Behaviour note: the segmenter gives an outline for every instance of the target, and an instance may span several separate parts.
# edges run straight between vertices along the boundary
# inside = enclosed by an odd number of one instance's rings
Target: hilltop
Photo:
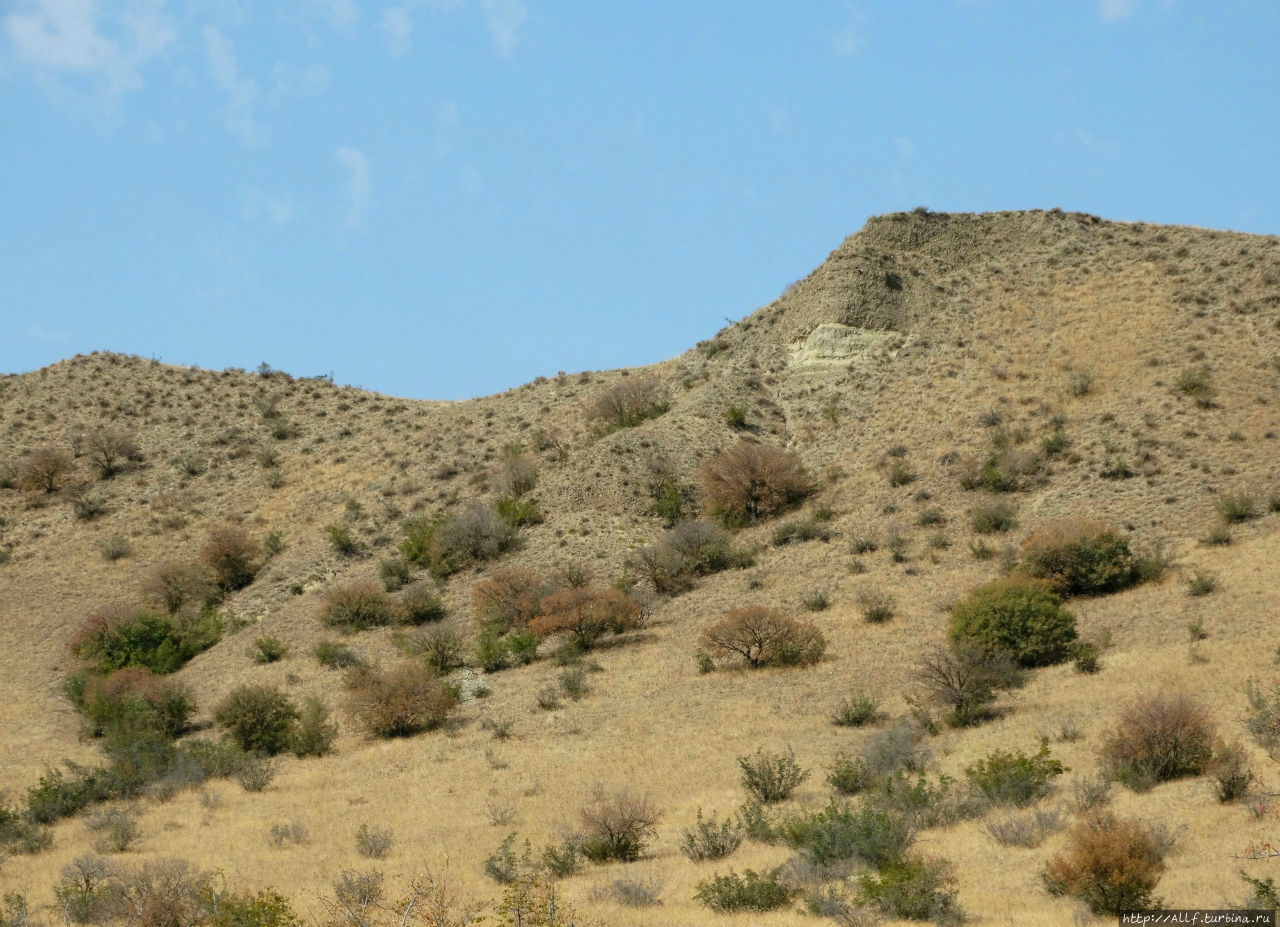
[[[0,785],[17,804],[50,766],[104,762],[63,687],[76,662],[67,646],[90,613],[139,605],[161,563],[196,560],[212,531],[228,525],[273,548],[252,581],[217,601],[222,637],[175,672],[196,702],[191,738],[215,736],[214,707],[245,682],[326,701],[341,731],[329,756],[280,759],[269,787],[253,793],[226,779],[132,799],[143,838],[121,861],[182,857],[252,891],[272,886],[313,915],[341,869],[378,867],[391,887],[445,859],[467,894],[499,896],[483,865],[509,832],[540,847],[561,838],[594,786],[646,793],[662,817],[639,862],[587,867],[559,882],[567,900],[608,924],[750,922],[759,915],[717,915],[693,900],[697,883],[729,868],[764,871],[792,855],[785,845],[748,841],[727,861],[692,863],[679,850],[700,809],[724,818],[744,803],[738,757],[789,749],[811,774],[784,808],[824,807],[831,794],[825,771],[895,722],[919,723],[918,661],[946,641],[951,607],[1013,565],[1031,533],[1065,519],[1110,525],[1154,569],[1150,580],[1113,594],[1070,598],[1080,636],[1100,649],[1098,673],[1076,672],[1069,661],[1033,671],[1023,687],[1001,693],[997,717],[970,728],[939,725],[925,740],[928,775],[954,777],[994,751],[1036,752],[1043,738],[1080,783],[1095,776],[1101,744],[1125,705],[1158,691],[1198,698],[1226,741],[1242,741],[1262,792],[1273,775],[1269,758],[1243,727],[1246,682],[1275,677],[1280,484],[1275,467],[1280,418],[1280,238],[1098,219],[1057,211],[968,215],[913,213],[875,217],[778,298],[678,357],[644,368],[547,376],[494,396],[452,403],[398,399],[270,369],[205,371],[101,352],[0,381],[0,661],[7,697],[0,706]],[[470,656],[479,630],[473,589],[508,569],[628,591],[644,615],[642,626],[586,654],[583,697],[540,708],[565,672],[548,637],[535,663],[489,672],[472,664],[449,672],[463,699],[445,729],[387,741],[365,733],[349,709],[340,674],[311,656],[318,643],[336,639],[383,666],[401,659],[410,631],[385,626],[343,637],[318,619],[332,590],[383,581],[410,527],[500,501],[528,505],[502,555],[446,569],[405,566],[431,592]],[[671,589],[650,581],[638,557],[677,522],[711,516],[700,468],[744,439],[797,455],[812,490],[786,512],[732,528],[733,565]],[[1266,872],[1237,856],[1280,824],[1214,797],[1212,779],[1199,775],[1136,793],[1116,785],[1112,807],[1179,833],[1158,891],[1172,907],[1218,907],[1248,896],[1237,871]],[[1034,848],[998,845],[984,828],[991,815],[921,828],[916,847],[953,865],[958,902],[976,923],[1063,924],[1079,908],[1044,891],[1038,874],[1067,837],[1055,832]],[[816,626],[828,647],[814,666],[699,671],[700,631],[728,609],[767,605]],[[88,851],[82,816],[55,823],[51,849],[2,861],[0,883],[27,891],[32,904],[51,904],[62,865]],[[109,479],[95,471],[87,438],[107,429],[136,445]],[[835,727],[831,714],[855,692],[877,699],[882,722],[870,727]],[[24,465],[49,450],[68,458],[52,492],[23,483]],[[663,908],[629,908],[607,890],[622,875],[660,890]],[[394,832],[391,854],[374,862],[357,855],[352,838],[361,823]],[[310,834],[304,846],[272,846],[270,827],[295,821]],[[601,402],[639,396],[643,413],[621,424]],[[255,641],[268,636],[285,647],[283,660],[255,663]],[[878,594],[893,614],[886,622],[864,618]],[[1209,595],[1188,595],[1191,577],[1213,577]],[[804,913],[775,913],[771,924],[813,923]],[[1073,787],[1060,783],[1043,807],[1066,802]],[[980,516],[995,514],[1005,530],[987,531]]]

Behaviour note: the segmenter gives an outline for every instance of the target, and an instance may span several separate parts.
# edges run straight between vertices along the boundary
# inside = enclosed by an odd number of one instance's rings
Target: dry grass
[[[855,754],[877,728],[833,728],[829,713],[850,692],[866,692],[887,720],[909,714],[905,696],[919,655],[944,642],[948,607],[999,572],[999,560],[975,561],[965,516],[982,498],[960,488],[957,469],[996,441],[1032,453],[1058,432],[1070,438],[1011,498],[1014,548],[1035,528],[1060,517],[1125,525],[1136,550],[1161,541],[1179,570],[1204,570],[1220,581],[1213,596],[1189,597],[1180,581],[1071,603],[1083,639],[1110,641],[1093,676],[1074,673],[1068,664],[1035,671],[1026,687],[1000,695],[997,718],[929,739],[936,771],[954,776],[993,751],[1029,752],[1071,717],[1076,739],[1051,744],[1073,776],[1091,776],[1114,714],[1156,688],[1194,693],[1226,739],[1242,739],[1246,679],[1272,680],[1279,516],[1271,511],[1234,525],[1231,547],[1202,547],[1195,542],[1221,520],[1219,500],[1245,486],[1257,500],[1275,493],[1275,438],[1279,432],[1272,357],[1280,353],[1279,312],[1265,278],[1280,268],[1280,241],[1212,232],[1030,213],[979,217],[881,217],[780,299],[699,349],[626,377],[618,371],[543,379],[493,397],[446,405],[382,397],[322,381],[204,372],[100,353],[0,381],[0,466],[50,446],[72,452],[75,434],[101,428],[131,436],[142,458],[101,481],[89,455],[73,457],[69,482],[91,482],[104,510],[91,521],[76,518],[71,502],[44,489],[0,489],[0,787],[16,798],[64,756],[86,764],[101,761],[95,744],[79,740],[80,721],[61,694],[67,639],[91,608],[142,601],[148,577],[162,563],[195,561],[213,527],[231,525],[257,543],[278,532],[283,547],[219,607],[250,625],[197,657],[177,675],[209,711],[238,684],[277,684],[299,703],[309,694],[329,702],[342,729],[331,756],[278,760],[278,775],[261,793],[247,793],[231,781],[136,802],[138,861],[174,855],[223,872],[245,890],[273,885],[318,918],[319,897],[343,867],[362,867],[352,836],[362,826],[395,832],[394,847],[377,864],[396,889],[444,858],[463,892],[495,898],[482,864],[502,837],[487,809],[512,806],[514,827],[536,847],[560,840],[594,785],[646,794],[661,815],[647,853],[624,874],[645,884],[661,884],[662,907],[637,910],[592,890],[624,875],[620,868],[589,868],[562,883],[578,908],[620,927],[658,921],[695,925],[751,922],[712,914],[692,900],[713,864],[693,864],[680,851],[698,813],[730,816],[744,799],[735,757],[790,748],[805,769],[827,769],[840,751]],[[464,701],[443,730],[379,742],[358,732],[336,693],[339,674],[308,655],[332,632],[316,618],[332,587],[377,581],[379,559],[393,556],[406,518],[495,501],[498,466],[520,444],[538,469],[532,489],[544,523],[519,529],[519,550],[441,583],[446,620],[469,640],[475,633],[471,588],[501,567],[552,577],[573,561],[589,565],[598,587],[623,580],[630,553],[661,536],[664,522],[650,513],[645,462],[667,461],[680,487],[696,486],[698,466],[739,438],[724,420],[724,408],[750,408],[749,426],[760,441],[798,454],[825,504],[832,543],[770,546],[774,523],[745,528],[733,548],[757,551],[755,566],[702,577],[695,588],[671,600],[639,593],[648,626],[592,657],[588,695],[553,712],[537,711],[532,696],[561,672],[550,660],[484,677],[473,669],[455,670]],[[1182,830],[1157,891],[1170,906],[1213,907],[1243,897],[1237,870],[1266,876],[1265,864],[1235,859],[1252,840],[1275,839],[1280,823],[1219,802],[1208,776],[1172,781],[1140,795],[1117,789],[1113,812]],[[980,818],[920,834],[919,851],[954,863],[959,901],[979,922],[1058,925],[1074,918],[1074,905],[1039,888],[1038,873],[1066,836],[1049,835],[1038,850],[995,845]],[[787,611],[820,582],[832,606],[809,616],[828,643],[817,666],[699,673],[693,657],[703,625],[732,607],[762,606]],[[90,849],[83,819],[58,824],[52,850],[4,860],[0,881],[29,888],[33,905],[49,902],[61,866]],[[631,378],[653,377],[670,408],[660,416],[602,436],[583,413],[601,394]],[[376,628],[343,639],[371,661],[396,660],[392,629]],[[784,848],[745,843],[724,864],[764,872],[787,859]],[[857,594],[868,587],[894,599],[894,620],[878,625],[861,620]],[[1179,373],[1208,363],[1214,401],[1206,407],[1179,391]],[[880,467],[889,450],[908,447],[914,481],[890,486]],[[255,664],[245,653],[254,637],[273,636],[287,647],[286,657]],[[850,342],[818,349],[817,325],[856,325]],[[945,513],[950,547],[928,544],[926,508]],[[348,525],[363,557],[332,550],[326,527]],[[830,796],[813,775],[789,801],[819,807]],[[850,539],[867,535],[883,542],[858,556],[865,573],[848,573]],[[98,552],[111,537],[127,538],[131,556],[109,563]],[[273,844],[271,825],[296,823],[308,841]],[[1188,660],[1185,626],[1202,620],[1208,635]],[[1272,768],[1251,742],[1251,765],[1266,781]],[[510,721],[510,736],[498,741],[482,722]],[[769,922],[813,924],[800,912],[779,912]],[[1098,475],[1123,458],[1130,480]],[[1087,391],[1070,387],[1076,371],[1093,373]],[[886,261],[903,289],[886,290]]]

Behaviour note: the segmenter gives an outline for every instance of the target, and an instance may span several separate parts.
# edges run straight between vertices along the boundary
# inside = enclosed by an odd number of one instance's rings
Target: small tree
[[[964,600],[953,607],[950,630],[953,642],[969,644],[989,651],[1006,653],[1022,666],[1042,666],[1062,661],[1070,655],[1071,645],[1077,638],[1074,616],[1061,607],[1061,600],[1046,581],[1013,576],[978,587]]]
[[[136,462],[142,460],[142,453],[135,440],[128,434],[119,430],[102,428],[91,431],[85,436],[84,443],[91,462],[102,479],[107,479],[118,473],[127,462]]]
[[[630,862],[640,859],[647,843],[652,837],[661,814],[647,796],[638,796],[625,790],[609,794],[597,788],[591,801],[578,812],[583,829],[582,854],[594,862],[605,862],[611,860]]]
[[[203,599],[209,591],[209,585],[200,567],[194,563],[182,561],[168,561],[156,566],[144,582],[144,593],[149,600],[162,607],[171,615],[178,614],[188,603]]]
[[[271,756],[290,748],[299,714],[298,709],[288,697],[273,686],[259,685],[242,685],[233,690],[219,705],[214,716],[217,722],[228,729],[228,733],[242,749]]]
[[[602,423],[605,430],[633,427],[648,419],[656,417],[666,412],[670,406],[660,382],[654,377],[627,378],[598,394],[588,409],[588,418]]]
[[[238,590],[252,583],[257,574],[260,549],[258,543],[252,540],[246,532],[234,525],[220,525],[210,531],[201,550],[200,559],[209,571],[214,584],[224,591]]]
[[[705,650],[724,655],[741,657],[752,668],[768,665],[805,665],[817,662],[825,650],[825,639],[813,624],[796,620],[775,609],[758,606],[751,606],[728,611],[718,620],[703,629],[700,642]]]
[[[18,483],[25,488],[42,491],[48,494],[57,492],[67,475],[73,471],[74,465],[69,455],[60,450],[46,447],[36,451],[23,462],[19,474]]]
[[[1019,682],[1019,671],[1006,653],[989,651],[966,643],[957,643],[949,649],[937,648],[925,654],[917,665],[915,678],[925,699],[950,710],[949,720],[954,726],[961,727],[979,722],[989,716],[989,706],[995,699],[997,690],[1014,686]]]
[[[1053,894],[1066,894],[1081,899],[1095,914],[1116,913],[1130,909],[1151,908],[1157,905],[1153,892],[1165,868],[1166,843],[1147,825],[1134,819],[1120,819],[1106,814],[1093,816],[1079,822],[1067,832],[1067,846],[1049,861],[1044,874],[1045,887]]]
[[[542,615],[530,622],[529,629],[540,638],[556,633],[568,633],[578,645],[585,649],[591,649],[605,633],[621,633],[640,626],[642,612],[638,603],[620,590],[583,587],[565,590],[546,597],[542,602]]]
[[[704,507],[731,527],[741,526],[778,513],[798,503],[812,491],[812,485],[799,459],[795,454],[750,440],[743,440],[707,460],[698,470]]]
[[[476,583],[471,590],[472,611],[481,623],[503,633],[514,628],[525,628],[529,622],[540,614],[542,601],[549,591],[543,578],[533,571],[520,568],[503,568],[494,570],[489,577]]]
[[[320,614],[320,620],[328,626],[341,628],[347,631],[359,631],[390,623],[395,615],[392,600],[373,582],[362,582],[332,588],[326,595]]]

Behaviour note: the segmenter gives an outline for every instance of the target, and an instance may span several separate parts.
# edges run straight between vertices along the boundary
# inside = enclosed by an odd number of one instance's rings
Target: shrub
[[[361,545],[355,537],[350,525],[344,522],[331,524],[327,527],[326,532],[330,545],[336,553],[343,557],[354,557],[360,553]]]
[[[955,897],[954,882],[950,866],[940,860],[908,859],[887,863],[877,874],[860,876],[857,883],[860,900],[876,909],[886,917],[913,920],[931,920],[937,924],[951,924],[963,922],[964,918]]]
[[[971,514],[971,526],[976,533],[985,535],[1010,531],[1016,526],[1014,506],[1000,500],[976,505]]]
[[[832,722],[838,726],[861,727],[875,722],[879,715],[879,701],[864,694],[859,693],[844,699],[832,716]]]
[[[113,535],[102,542],[100,549],[103,557],[108,561],[114,562],[128,556],[132,553],[132,544],[127,538],[120,535]]]
[[[830,607],[831,602],[829,593],[825,590],[810,590],[803,595],[801,599],[801,606],[807,611],[814,612],[823,611]]]
[[[610,882],[605,894],[617,903],[634,908],[650,907],[663,904],[660,897],[664,882],[660,877],[652,876],[645,878],[625,875]]]
[[[741,526],[778,513],[798,503],[812,491],[812,485],[798,457],[779,448],[744,440],[709,459],[698,469],[704,507],[729,527]]]
[[[455,513],[440,515],[433,519],[413,519],[405,524],[406,537],[400,550],[408,561],[428,567],[437,577],[445,577],[474,564],[496,558],[514,546],[516,539],[515,529],[491,509],[474,500]]]
[[[1061,814],[1056,810],[1033,809],[1026,812],[1011,814],[1001,818],[991,818],[986,821],[985,830],[999,845],[1032,848],[1039,846],[1047,836],[1057,831],[1061,826]]]
[[[1259,510],[1254,499],[1249,493],[1241,491],[1224,494],[1218,501],[1217,509],[1224,522],[1228,524],[1242,523],[1258,516]]]
[[[333,588],[326,594],[319,617],[323,624],[350,632],[359,631],[390,623],[395,615],[392,600],[375,584],[367,581]]]
[[[892,597],[881,590],[863,589],[857,595],[857,602],[863,614],[864,619],[871,623],[883,623],[893,618],[894,614],[894,605]]]
[[[786,754],[767,752],[760,748],[752,757],[741,756],[736,759],[742,773],[742,785],[761,804],[771,804],[788,799],[797,786],[808,778],[808,771],[801,768],[790,749]]]
[[[537,484],[538,468],[533,458],[527,454],[518,454],[507,458],[498,465],[491,482],[493,488],[499,496],[513,500],[520,498],[533,490]]]
[[[791,847],[800,851],[807,861],[816,866],[823,867],[854,860],[879,868],[901,860],[912,843],[915,829],[910,814],[890,807],[878,800],[866,799],[856,804],[832,801],[822,810],[803,813],[784,822],[781,827],[783,840]]]
[[[505,837],[495,852],[485,859],[484,868],[486,875],[503,885],[513,884],[532,864],[529,843],[525,841],[523,854],[517,854],[515,849],[516,833],[512,832]]]
[[[1032,452],[1009,447],[990,452],[983,458],[970,458],[962,463],[959,480],[961,487],[967,490],[981,489],[995,493],[1013,492],[1024,489],[1040,468],[1040,458]]]
[[[298,757],[323,756],[329,753],[338,735],[338,727],[329,721],[329,709],[322,701],[314,697],[308,697],[304,701],[298,717],[297,723],[290,738],[289,749]]]
[[[891,727],[874,735],[864,745],[859,755],[874,778],[881,779],[900,771],[918,772],[923,770],[928,761],[929,753],[923,742],[923,733],[904,718]]]
[[[17,482],[22,488],[41,491],[47,494],[55,493],[60,489],[65,477],[74,470],[74,464],[71,458],[63,451],[51,448],[43,448],[34,452],[24,460],[19,469]]]
[[[647,842],[653,837],[660,813],[647,798],[624,791],[612,793],[597,790],[588,804],[580,810],[579,816],[582,827],[582,853],[588,859],[597,863],[615,860],[622,862],[633,862],[642,856]]]
[[[865,760],[861,758],[853,758],[843,753],[837,755],[826,780],[839,795],[852,795],[863,791],[873,784],[873,777]]]
[[[700,638],[703,649],[713,653],[740,657],[752,668],[770,665],[808,665],[819,661],[825,649],[825,639],[814,625],[794,619],[777,610],[758,606],[751,606],[727,611],[720,619],[704,628]]]
[[[788,906],[797,891],[782,881],[780,867],[762,873],[747,868],[741,876],[731,869],[728,874],[718,875],[711,879],[698,883],[694,898],[707,907],[722,914],[743,911],[764,912]]]
[[[513,529],[542,523],[543,519],[538,503],[533,499],[515,499],[503,497],[497,500],[495,504],[495,511],[502,520]]]
[[[1074,667],[1077,672],[1085,674],[1096,673],[1099,668],[1100,648],[1096,643],[1088,641],[1079,641],[1072,649],[1072,658]]]
[[[680,523],[672,528],[655,544],[637,551],[632,561],[639,572],[661,593],[677,594],[692,587],[694,577],[709,575],[732,567],[745,565],[751,558],[732,551],[728,535],[720,528],[708,522],[700,520]]]
[[[983,795],[990,803],[1003,806],[1023,807],[1046,795],[1052,787],[1052,780],[1067,771],[1061,762],[1051,758],[1047,744],[1042,743],[1040,751],[1029,758],[1022,753],[994,752],[966,769],[965,774],[971,786]]]
[[[1022,666],[1041,666],[1059,662],[1070,655],[1070,646],[1077,638],[1074,616],[1061,607],[1061,599],[1046,582],[1022,577],[1008,577],[977,588],[964,600],[953,607],[950,628],[951,639],[957,643],[966,643],[991,652],[1006,653]]]
[[[411,568],[407,561],[397,555],[383,559],[379,563],[379,574],[386,592],[390,593],[398,590],[410,582],[411,576]]]
[[[196,705],[189,691],[181,684],[157,675],[145,667],[128,667],[104,677],[91,677],[85,680],[77,702],[85,714],[93,723],[94,735],[104,735],[121,728],[143,731],[154,731],[169,739],[174,739],[185,733]]]
[[[264,664],[276,662],[283,658],[287,650],[287,646],[278,638],[274,636],[262,636],[254,640],[253,647],[253,657],[255,662]]]
[[[995,701],[997,690],[1014,686],[1020,681],[1017,667],[1008,653],[991,651],[966,643],[954,643],[950,649],[937,648],[925,654],[916,666],[915,679],[925,700],[949,709],[948,722],[958,728],[978,723],[990,717],[990,704]]]
[[[1184,369],[1179,375],[1175,384],[1178,390],[1193,399],[1199,408],[1212,408],[1217,395],[1217,391],[1210,381],[1211,372],[1207,364],[1199,367]]]
[[[546,597],[542,602],[543,614],[529,623],[529,630],[539,639],[557,633],[568,633],[575,644],[583,649],[590,649],[607,633],[617,634],[640,627],[642,614],[639,604],[627,594],[616,589],[603,589],[583,587],[565,590]]]
[[[316,645],[313,653],[318,662],[323,666],[336,669],[360,666],[361,660],[354,650],[347,645],[336,641],[323,641]]]
[[[698,808],[697,819],[694,829],[685,831],[681,849],[685,856],[695,862],[725,858],[738,849],[742,842],[744,834],[742,824],[727,817],[722,821],[717,822],[715,816],[704,819],[702,809]]]
[[[1035,531],[1022,545],[1019,569],[1028,575],[1046,580],[1059,595],[1110,593],[1134,585],[1139,579],[1138,564],[1126,540],[1102,523],[1078,519],[1068,519],[1045,525]]]
[[[1207,769],[1213,755],[1215,728],[1207,710],[1197,701],[1186,695],[1160,693],[1140,700],[1124,711],[1106,738],[1101,750],[1103,759],[1113,778],[1136,790],[1144,790],[1164,781],[1191,775],[1199,775]]]
[[[68,643],[72,653],[104,674],[130,666],[141,666],[161,674],[171,673],[179,668],[195,655],[216,643],[221,633],[221,623],[216,613],[209,612],[192,619],[161,615],[142,610],[132,612],[107,609],[92,613]]]
[[[831,536],[831,530],[811,518],[786,521],[778,526],[772,534],[772,542],[774,546],[785,546],[789,544],[806,542],[816,540],[829,541]]]
[[[1237,800],[1246,794],[1253,780],[1254,776],[1248,766],[1247,757],[1243,748],[1239,743],[1223,744],[1216,752],[1212,761],[1211,769],[1217,788],[1219,802],[1228,803]]]
[[[97,471],[100,478],[107,479],[119,472],[127,463],[142,461],[142,453],[135,440],[129,435],[116,429],[98,428],[85,435],[84,444],[91,463]]]
[[[1218,586],[1218,578],[1213,574],[1202,570],[1198,570],[1188,578],[1188,594],[1193,597],[1208,595],[1217,590]]]
[[[407,736],[441,727],[460,700],[458,689],[435,676],[431,670],[419,663],[405,662],[387,670],[372,668],[357,670],[352,682],[351,700],[354,714],[370,733],[383,738]]]
[[[1244,720],[1245,727],[1257,743],[1272,754],[1280,744],[1280,686],[1258,686],[1251,680],[1247,683],[1246,690],[1249,710]]]
[[[233,690],[219,705],[214,714],[215,720],[226,729],[242,750],[273,756],[289,747],[299,715],[297,708],[288,697],[273,686],[261,685],[242,685]]]
[[[209,571],[214,584],[224,591],[238,590],[252,583],[257,574],[258,566],[259,545],[241,529],[233,525],[222,525],[211,529],[200,552],[200,560]]]
[[[541,602],[550,591],[540,575],[530,570],[519,568],[501,568],[493,571],[489,577],[476,583],[471,590],[472,611],[481,624],[502,633],[515,628],[526,628],[529,622],[541,613]]]
[[[627,378],[598,394],[588,409],[588,418],[602,423],[602,429],[607,432],[620,428],[634,427],[646,420],[660,416],[668,410],[669,402],[660,382],[653,377]]]
[[[130,849],[141,836],[136,817],[126,808],[117,807],[101,810],[90,817],[86,824],[88,828],[96,833],[93,843],[94,851],[101,853],[123,853]]]
[[[209,586],[204,575],[195,563],[170,561],[161,564],[155,568],[144,582],[144,593],[149,601],[161,606],[171,615],[180,612],[188,603],[201,600],[208,594]]]
[[[441,624],[424,631],[416,632],[413,638],[413,650],[419,655],[441,676],[464,664],[462,639],[456,629],[447,624]]]
[[[1166,849],[1159,837],[1148,825],[1134,819],[1121,819],[1108,815],[1095,815],[1077,823],[1068,831],[1066,848],[1050,859],[1043,876],[1046,886],[1052,894],[1066,894],[1082,900],[1095,914],[1118,913],[1124,910],[1157,907],[1158,903],[1152,894],[1165,868],[1163,860]]]
[[[356,851],[363,857],[378,859],[385,857],[390,851],[393,841],[391,829],[370,828],[367,823],[362,823],[356,833],[355,838]]]
[[[394,606],[394,615],[399,622],[409,625],[420,625],[441,620],[445,614],[444,606],[439,596],[428,586],[422,583],[409,584],[403,591],[399,600]]]

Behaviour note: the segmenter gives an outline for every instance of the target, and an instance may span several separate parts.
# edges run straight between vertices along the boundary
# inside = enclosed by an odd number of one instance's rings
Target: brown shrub
[[[604,423],[606,428],[616,428],[633,427],[648,419],[656,417],[667,411],[669,404],[660,382],[654,377],[627,378],[598,394],[588,409],[588,418]]]
[[[756,605],[727,611],[720,619],[704,628],[701,637],[702,646],[710,652],[740,657],[751,667],[770,665],[804,665],[817,662],[825,650],[826,640],[813,624],[796,620],[777,610]]]
[[[1059,520],[1039,527],[1021,546],[1019,570],[1032,576],[1047,580],[1059,595],[1100,594],[1117,591],[1137,583],[1139,578],[1138,562],[1130,550],[1128,542],[1116,530],[1102,522],[1076,518]]]
[[[143,592],[148,600],[162,607],[170,614],[177,614],[187,603],[202,600],[209,590],[209,585],[202,570],[196,564],[189,562],[168,561],[158,565],[144,581]]]
[[[320,620],[327,625],[341,628],[347,631],[358,631],[390,623],[395,615],[395,607],[392,601],[382,589],[372,582],[361,582],[332,588],[326,595],[320,615]]]
[[[598,789],[589,804],[580,810],[579,814],[582,825],[581,853],[594,862],[616,861],[633,862],[642,856],[647,842],[652,837],[661,814],[647,796],[639,796],[623,791],[611,794]]]
[[[209,571],[214,584],[224,591],[238,590],[252,583],[259,568],[258,558],[260,551],[259,544],[250,538],[244,530],[235,525],[219,525],[211,529],[201,550],[200,560]]]
[[[22,464],[19,471],[18,482],[23,488],[52,493],[57,492],[66,477],[74,468],[73,460],[66,452],[52,448],[43,448],[31,454]]]
[[[106,428],[92,430],[85,437],[84,442],[90,460],[102,479],[107,479],[119,472],[126,463],[142,461],[142,452],[133,437],[119,430]]]
[[[1079,822],[1068,831],[1066,847],[1049,861],[1043,876],[1050,893],[1070,895],[1086,903],[1095,914],[1117,913],[1122,910],[1155,907],[1157,903],[1152,894],[1165,868],[1163,858],[1167,850],[1167,841],[1145,823],[1132,819],[1121,819],[1108,815],[1096,815]]]
[[[428,667],[417,661],[407,661],[386,670],[374,667],[356,670],[351,678],[351,706],[353,713],[365,729],[376,736],[387,738],[411,735],[441,727],[460,700],[458,689],[435,675]]]
[[[532,491],[537,482],[538,470],[535,460],[528,454],[518,454],[502,461],[495,469],[491,486],[498,496],[513,499],[517,499]]]
[[[779,448],[744,440],[707,460],[698,470],[704,507],[729,526],[740,526],[775,514],[798,503],[811,491],[812,485],[798,457]]]
[[[1164,781],[1205,772],[1212,758],[1215,741],[1215,726],[1206,708],[1188,695],[1169,695],[1161,693],[1143,699],[1124,711],[1104,743],[1101,752],[1105,763],[1114,778],[1136,790],[1143,790]]]
[[[474,615],[484,625],[503,633],[514,628],[522,629],[541,613],[541,603],[547,592],[546,584],[538,574],[530,570],[518,568],[495,569],[489,577],[476,583],[471,589],[471,602]]]
[[[542,615],[529,622],[529,629],[539,638],[562,632],[570,635],[575,642],[584,649],[589,649],[606,633],[619,633],[640,627],[643,614],[638,603],[620,590],[581,587],[568,589],[549,596],[542,600]]]
[[[950,710],[948,720],[953,726],[962,727],[987,719],[990,715],[990,703],[995,700],[997,690],[1018,685],[1020,672],[1011,657],[1004,653],[958,642],[949,649],[937,648],[922,657],[916,668],[915,679],[925,699]]]

